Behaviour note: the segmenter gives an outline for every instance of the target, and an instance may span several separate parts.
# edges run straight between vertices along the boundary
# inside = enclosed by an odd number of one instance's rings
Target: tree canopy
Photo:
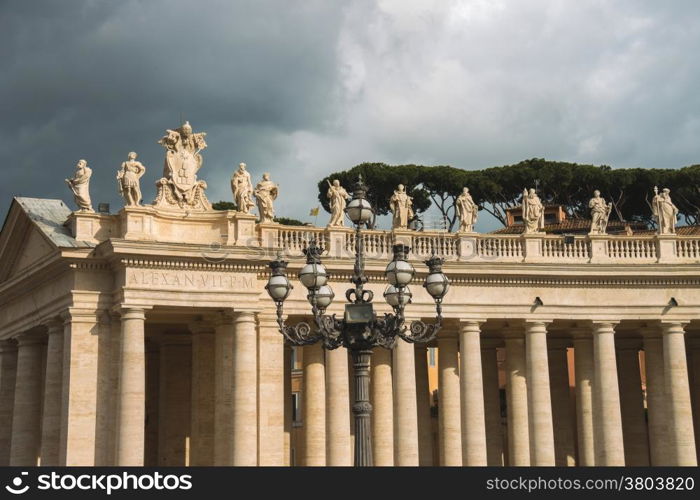
[[[334,173],[319,181],[319,200],[326,211],[330,211],[327,195],[328,183],[336,178],[348,191],[361,173],[369,189],[368,198],[381,216],[389,212],[388,201],[397,185],[403,183],[412,198],[417,218],[433,205],[444,216],[452,230],[456,221],[455,202],[464,187],[468,187],[475,202],[505,225],[507,209],[521,204],[523,188],[536,187],[545,204],[562,204],[573,218],[589,218],[588,202],[594,190],[599,190],[604,198],[614,204],[614,218],[625,221],[640,221],[653,225],[650,206],[654,186],[671,188],[672,198],[686,224],[698,224],[700,216],[700,165],[693,165],[678,169],[650,169],[638,168],[614,169],[606,165],[599,166],[547,160],[537,158],[522,161],[516,164],[488,168],[481,170],[464,170],[449,166],[391,165],[380,163],[363,163],[348,170]]]

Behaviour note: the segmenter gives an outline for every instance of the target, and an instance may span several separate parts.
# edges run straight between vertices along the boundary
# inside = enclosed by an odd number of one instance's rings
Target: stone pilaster
[[[502,424],[501,405],[499,381],[497,348],[494,341],[484,342],[482,339],[481,362],[482,366],[485,425],[487,452],[487,466],[504,466],[504,446]]]
[[[414,345],[398,339],[393,350],[394,426],[394,465],[399,466],[419,466],[418,428],[415,363],[415,352]]]
[[[12,436],[12,428],[17,368],[17,343],[13,340],[2,340],[0,343],[0,466],[8,466],[10,463],[10,455]]]
[[[525,340],[522,334],[511,329],[506,332],[505,340],[506,350],[506,387],[507,409],[508,445],[509,466],[530,466],[530,444],[528,418],[528,389],[526,377]]]
[[[50,321],[46,326],[48,338],[44,387],[44,396],[41,447],[41,466],[58,466],[60,462],[61,421],[63,393],[62,389],[63,377],[63,334],[64,328],[63,321],[58,319]]]
[[[117,421],[116,460],[118,466],[140,466],[144,464],[145,426],[145,383],[146,367],[144,326],[145,322],[145,312],[143,308],[123,308],[121,315],[121,360],[119,372],[119,400]]]
[[[667,408],[669,451],[668,458],[672,466],[697,466],[697,461],[690,394],[685,341],[684,324],[679,322],[662,322],[665,392],[667,396]]]
[[[416,368],[416,385],[418,434],[419,446],[419,466],[433,466],[433,441],[432,422],[430,410],[431,396],[429,389],[428,359],[427,348],[426,344],[415,344]]]
[[[531,464],[535,466],[555,466],[554,438],[549,373],[547,341],[547,323],[539,321],[528,321],[525,323],[526,371],[528,390],[528,399]]]
[[[625,460],[627,466],[646,466],[650,465],[647,427],[641,383],[641,378],[639,358],[640,342],[636,339],[618,339],[616,343],[617,349],[617,358],[619,381]]]
[[[285,381],[284,338],[280,332],[275,316],[264,314],[258,314],[258,361],[259,439],[259,466],[285,466],[285,403],[291,404],[291,391],[285,392]]]
[[[197,466],[214,466],[214,451],[215,437],[214,433],[215,405],[215,331],[213,325],[199,321],[189,325],[192,336],[192,349],[191,412],[190,453],[190,465]]]
[[[461,403],[461,433],[463,466],[487,466],[487,452],[483,376],[481,361],[481,337],[480,322],[476,321],[461,321],[459,333],[459,368]]]
[[[375,466],[394,466],[394,440],[393,389],[391,351],[383,348],[376,348],[371,361],[371,376],[370,380],[371,400],[373,411],[371,422],[372,428],[372,442],[374,462]]]
[[[160,345],[159,423],[158,452],[160,466],[180,466],[189,465],[187,459],[188,452],[187,439],[191,430],[191,412],[190,405],[191,397],[192,367],[191,340],[189,334],[179,333],[166,333],[161,336]]]
[[[442,329],[438,338],[438,357],[439,435],[440,465],[447,466],[462,466],[462,461],[460,391],[460,383],[458,353],[458,336],[453,332]]]
[[[593,385],[593,419],[596,466],[616,466],[625,465],[619,390],[616,358],[614,330],[615,322],[593,322],[593,331],[594,376]]]
[[[16,385],[14,396],[14,408],[10,457],[10,466],[36,466],[40,450],[41,432],[41,401],[43,381],[42,376],[43,348],[46,341],[45,337],[37,334],[26,333],[20,335],[16,338],[18,347]]]
[[[258,447],[257,439],[258,425],[257,370],[257,341],[255,317],[253,312],[242,311],[237,313],[234,320],[233,361],[233,449],[232,453],[233,465],[238,466],[253,466],[258,464]]]
[[[552,414],[554,430],[555,459],[557,466],[575,466],[575,452],[574,433],[570,393],[567,348],[570,341],[563,339],[548,339],[548,345],[549,351],[548,356],[550,375],[550,384],[552,403]]]
[[[350,410],[348,352],[344,347],[325,352],[326,374],[326,454],[328,466],[352,466],[352,455],[350,429],[351,425]]]
[[[304,440],[302,466],[326,466],[326,427],[325,408],[326,404],[325,375],[325,356],[323,346],[319,343],[303,346],[303,407],[302,412],[304,428]]]

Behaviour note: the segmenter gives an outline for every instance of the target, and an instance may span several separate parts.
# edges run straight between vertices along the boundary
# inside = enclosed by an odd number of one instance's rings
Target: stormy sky
[[[451,0],[318,0],[196,0],[0,0],[0,157],[2,161],[0,212],[4,216],[13,195],[60,198],[74,206],[64,181],[81,157],[93,168],[92,202],[111,202],[113,212],[123,206],[116,190],[116,170],[132,149],[148,169],[142,181],[145,201],[151,203],[162,170],[163,149],[156,143],[167,128],[177,128],[182,117],[208,136],[201,177],[209,183],[209,200],[230,200],[229,177],[238,162],[246,162],[256,182],[267,171],[282,187],[276,213],[309,221],[308,210],[316,205],[316,182],[329,173],[363,162],[446,164],[468,169],[507,164],[534,157],[625,167],[680,167],[700,161],[700,1],[676,1]],[[487,220],[476,229],[491,229]]]

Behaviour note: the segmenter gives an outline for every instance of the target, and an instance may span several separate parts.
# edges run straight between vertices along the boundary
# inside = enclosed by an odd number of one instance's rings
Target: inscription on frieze
[[[222,272],[216,272],[165,270],[153,270],[127,269],[127,286],[142,288],[169,288],[185,290],[250,290],[254,288],[255,277],[250,275]]]

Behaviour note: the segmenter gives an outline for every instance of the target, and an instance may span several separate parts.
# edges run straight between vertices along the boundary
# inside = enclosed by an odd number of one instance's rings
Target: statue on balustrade
[[[136,160],[137,156],[135,152],[128,153],[128,160],[122,163],[121,167],[117,175],[117,179],[119,194],[125,199],[125,206],[139,206],[142,198],[140,187],[140,179],[144,174],[146,169],[142,163]]]
[[[92,169],[89,168],[86,160],[82,159],[77,162],[75,173],[73,177],[69,179],[64,179],[73,193],[75,202],[78,207],[78,212],[93,212],[89,190],[89,184],[92,173]]]
[[[344,227],[344,212],[346,207],[346,203],[350,196],[344,188],[340,185],[340,181],[337,179],[332,182],[328,181],[329,187],[327,194],[331,211],[331,216],[327,227]]]
[[[522,218],[525,225],[525,234],[541,232],[544,227],[544,207],[540,199],[536,193],[536,190],[531,188],[528,193],[527,189],[523,190],[522,212]]]
[[[459,232],[473,232],[473,227],[477,220],[478,212],[478,207],[472,198],[467,187],[464,187],[461,195],[456,199],[456,207],[460,222]]]
[[[652,212],[657,222],[658,230],[657,228],[658,234],[674,234],[675,232],[678,213],[678,209],[673,203],[670,196],[670,189],[664,188],[660,194],[658,189],[655,185],[654,190],[655,195],[652,201]]]
[[[600,196],[600,190],[595,190],[589,202],[589,207],[591,210],[591,228],[589,234],[594,235],[602,235],[606,234],[607,226],[612,207],[612,203],[608,204],[605,199]]]
[[[207,183],[203,180],[198,180],[197,175],[202,166],[203,160],[200,152],[207,147],[205,140],[206,132],[194,133],[189,122],[185,122],[180,128],[173,130],[168,129],[165,136],[158,141],[166,150],[163,177],[156,183],[158,191],[156,199],[153,205],[160,208],[175,209],[183,209],[189,211],[204,211],[213,210],[205,194]]]
[[[409,221],[413,218],[412,199],[405,191],[405,186],[400,183],[390,199],[390,209],[393,215],[392,222],[392,229],[407,229]]]
[[[240,163],[238,169],[233,175],[231,179],[231,187],[234,201],[236,204],[237,210],[248,215],[255,204],[252,200],[253,188],[250,174],[246,169],[246,163]]]
[[[273,201],[277,198],[279,190],[277,185],[270,181],[270,173],[264,173],[261,181],[256,186],[254,192],[259,213],[259,223],[274,223],[274,210]]]

